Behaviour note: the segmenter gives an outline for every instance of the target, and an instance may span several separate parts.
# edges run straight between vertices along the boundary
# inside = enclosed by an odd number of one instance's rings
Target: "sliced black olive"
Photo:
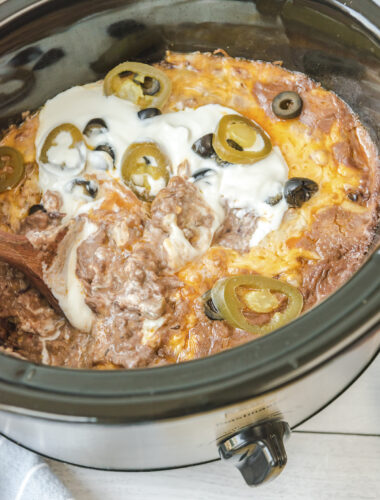
[[[238,151],[243,151],[244,149],[236,142],[233,139],[227,138],[226,142],[227,142],[229,146],[237,150]]]
[[[152,108],[146,108],[141,110],[136,114],[138,114],[138,118],[142,120],[151,118],[162,114],[160,110],[157,108]]]
[[[197,154],[203,158],[209,158],[214,159],[219,166],[223,168],[231,165],[231,163],[223,160],[217,155],[212,144],[213,136],[212,132],[203,136],[194,142],[192,146],[192,150]],[[231,147],[237,148],[236,149],[240,147],[235,141],[231,141],[235,144]]]
[[[113,161],[115,161],[116,156],[113,148],[108,144],[103,144],[101,145],[100,145],[95,148],[95,151],[102,151],[110,155]]]
[[[213,301],[211,297],[211,290],[208,290],[202,297],[202,298],[204,302],[204,310],[205,314],[209,319],[214,320],[223,320],[223,318],[220,314]]]
[[[84,190],[87,194],[93,198],[97,198],[96,197],[98,193],[98,188],[97,184],[93,181],[89,181],[81,178],[78,178],[73,180],[71,184],[71,189],[75,186],[82,186]]]
[[[350,201],[355,202],[357,202],[359,199],[359,194],[356,192],[350,192],[347,194],[347,198],[348,197]]]
[[[273,100],[272,107],[273,113],[280,118],[291,119],[299,116],[301,113],[303,105],[303,101],[298,93],[291,91],[287,91],[279,93]]]
[[[33,61],[42,55],[42,51],[40,48],[36,46],[32,46],[32,47],[27,48],[19,52],[9,61],[8,65],[15,67],[17,67],[25,65]]]
[[[29,208],[28,213],[29,216],[34,214],[35,213],[39,211],[46,212],[46,210],[42,204],[35,204]]]
[[[194,181],[197,181],[209,176],[215,173],[216,172],[212,169],[208,168],[203,168],[205,169],[201,169],[193,173],[192,176],[191,176]]]
[[[215,151],[213,147],[212,142],[213,135],[214,134],[210,133],[203,136],[194,142],[192,146],[192,150],[197,154],[203,158],[214,158],[216,155]]]
[[[36,71],[41,70],[56,63],[62,58],[66,55],[63,49],[59,48],[52,48],[43,55],[37,62],[33,67],[33,70]]]
[[[272,206],[274,206],[278,204],[281,200],[283,197],[284,196],[280,193],[279,193],[274,196],[271,196],[266,199],[268,200],[265,200],[266,203]]]
[[[94,118],[89,121],[86,125],[82,133],[88,137],[89,137],[93,135],[97,135],[101,133],[105,133],[109,130],[104,120],[100,118]]]
[[[143,83],[137,81],[135,82],[140,84],[143,90],[144,95],[153,96],[157,94],[160,90],[161,89],[161,85],[159,81],[155,78],[149,76],[145,76],[144,81]]]
[[[290,207],[301,207],[303,203],[309,200],[318,190],[318,184],[312,180],[307,178],[294,177],[289,179],[286,183],[284,187],[284,195],[287,202]]]

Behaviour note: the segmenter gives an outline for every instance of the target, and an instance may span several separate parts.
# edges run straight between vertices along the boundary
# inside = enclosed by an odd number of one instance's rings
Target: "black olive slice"
[[[161,89],[161,85],[159,81],[155,78],[149,76],[145,76],[144,81],[143,83],[139,82],[137,82],[141,85],[144,95],[153,96],[157,94],[160,90]]]
[[[272,109],[274,114],[280,118],[290,119],[298,117],[301,113],[303,105],[303,101],[298,93],[291,91],[284,91],[275,96],[272,103]]]
[[[347,195],[348,199],[353,202],[357,202],[359,200],[359,196],[358,193],[354,192],[349,192]]]
[[[318,190],[318,184],[314,181],[307,178],[294,177],[289,179],[286,183],[284,187],[284,195],[287,202],[289,206],[294,208],[298,208],[302,206],[304,202],[308,201]]]
[[[86,125],[82,133],[88,137],[102,133],[107,133],[108,129],[107,125],[103,119],[99,118],[94,118],[89,121]]]
[[[351,201],[356,203],[362,204],[367,201],[368,201],[369,197],[369,193],[366,191],[361,190],[363,189],[359,189],[354,191],[352,190],[348,191],[347,194],[347,198]]]
[[[276,205],[280,202],[283,197],[284,196],[280,193],[279,193],[274,196],[271,196],[266,199],[265,202],[271,206],[275,206]]]
[[[162,114],[160,110],[157,108],[151,107],[153,108],[146,108],[141,110],[136,114],[138,114],[138,118],[142,120],[151,118]]]
[[[216,172],[212,169],[208,168],[203,168],[205,169],[201,169],[193,173],[191,177],[194,181],[197,181],[209,176],[215,173]]]
[[[39,211],[46,212],[46,210],[42,204],[35,204],[29,208],[28,213],[29,216],[34,214],[35,213]]]
[[[104,144],[100,145],[95,148],[95,151],[102,151],[106,153],[111,157],[114,162],[116,157],[116,156],[113,148],[108,144]]]
[[[192,150],[197,154],[203,158],[210,158],[215,160],[218,165],[223,168],[231,165],[231,163],[223,160],[217,155],[213,147],[212,142],[214,133],[210,133],[203,136],[195,141],[192,146]],[[237,149],[241,147],[234,141],[230,139],[234,145],[231,146]]]
[[[71,189],[72,189],[76,186],[82,186],[84,190],[87,194],[93,198],[96,198],[98,191],[98,187],[96,183],[90,180],[91,181],[80,178],[77,178],[72,181],[71,185]]]
[[[202,297],[202,298],[204,302],[204,311],[206,316],[211,320],[223,320],[223,318],[220,314],[213,301],[211,297],[211,290],[208,290]]]
[[[203,158],[214,158],[216,155],[215,151],[212,144],[213,135],[214,134],[210,133],[203,136],[194,142],[192,146],[192,150],[197,154]]]

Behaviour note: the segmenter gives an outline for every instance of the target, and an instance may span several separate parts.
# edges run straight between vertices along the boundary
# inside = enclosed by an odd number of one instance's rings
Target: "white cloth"
[[[52,472],[45,461],[36,454],[18,446],[0,435],[0,500],[74,500],[72,496],[61,482]]]

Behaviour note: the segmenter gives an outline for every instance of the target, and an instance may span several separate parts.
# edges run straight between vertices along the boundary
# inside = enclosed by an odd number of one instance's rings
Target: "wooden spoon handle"
[[[56,299],[49,288],[44,281],[43,276],[42,262],[38,251],[36,250],[25,236],[12,234],[0,230],[0,260],[7,263],[23,272],[35,288],[37,288],[50,304],[59,314],[64,315]]]
[[[17,235],[0,231],[0,259],[8,263],[21,270],[34,268],[36,274],[42,276],[42,269],[41,262],[38,256],[38,252],[34,248],[26,237],[21,235]]]

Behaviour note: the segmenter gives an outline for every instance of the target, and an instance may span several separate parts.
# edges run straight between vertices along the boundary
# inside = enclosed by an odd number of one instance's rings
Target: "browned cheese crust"
[[[304,310],[310,308],[343,284],[360,266],[373,240],[378,216],[379,160],[376,149],[367,132],[344,102],[302,74],[290,72],[279,65],[230,58],[225,55],[169,53],[159,66],[172,80],[172,92],[164,112],[214,103],[230,107],[260,124],[280,149],[289,167],[289,177],[307,177],[318,183],[319,191],[301,208],[288,210],[278,231],[270,233],[256,246],[249,250],[246,236],[251,234],[255,225],[254,216],[239,221],[231,212],[217,233],[212,246],[204,255],[173,273],[168,266],[167,256],[162,250],[162,243],[168,232],[163,222],[166,214],[175,214],[178,225],[192,244],[197,246],[197,228],[212,226],[212,216],[196,187],[181,177],[174,177],[150,205],[138,200],[130,190],[121,185],[101,186],[106,201],[86,217],[81,216],[62,232],[60,204],[53,193],[46,193],[43,202],[47,211],[27,217],[28,209],[40,200],[34,144],[39,115],[27,118],[20,127],[11,128],[0,143],[18,148],[23,153],[27,166],[25,179],[13,190],[0,195],[0,229],[30,234],[31,228],[36,231],[34,242],[41,249],[52,272],[65,252],[65,242],[82,227],[85,217],[97,224],[98,230],[78,247],[77,274],[85,288],[87,304],[98,318],[90,334],[79,333],[57,315],[19,273],[0,263],[0,336],[4,350],[37,362],[70,367],[90,367],[106,369],[143,367],[183,361],[210,355],[253,339],[254,335],[231,327],[225,321],[211,321],[205,315],[201,297],[220,277],[246,273],[257,273],[281,279],[299,288],[304,296]],[[273,115],[271,104],[275,95],[284,90],[292,90],[299,93],[303,101],[303,111],[298,119],[282,120]],[[143,320],[156,320],[163,317],[162,325],[152,333],[143,330]],[[122,241],[118,238],[117,226],[121,224],[128,237]],[[268,320],[262,317],[252,319],[258,323]]]

